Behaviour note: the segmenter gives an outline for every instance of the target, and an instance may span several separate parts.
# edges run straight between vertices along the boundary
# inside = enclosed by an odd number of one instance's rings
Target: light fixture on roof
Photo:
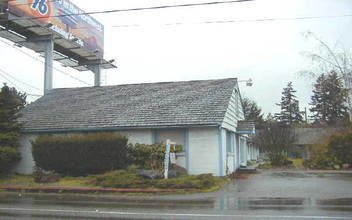
[[[97,49],[96,49],[92,52],[94,53],[98,53],[101,52]]]
[[[77,42],[79,39],[76,37],[73,38],[69,41],[73,42]]]
[[[107,62],[111,63],[114,63],[115,61],[115,59],[112,59]]]
[[[251,87],[253,84],[253,82],[251,78],[247,80],[240,80],[237,82],[246,82],[246,86]]]

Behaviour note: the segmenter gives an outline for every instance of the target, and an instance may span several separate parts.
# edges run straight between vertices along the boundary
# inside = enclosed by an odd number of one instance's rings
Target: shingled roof
[[[84,130],[124,128],[163,127],[172,127],[214,125],[221,125],[224,119],[225,113],[228,107],[231,95],[237,82],[237,78],[228,79],[193,81],[139,84],[119,85],[115,86],[54,89],[49,93],[26,107],[22,112],[23,117],[19,120],[25,122],[23,132],[63,130]]]

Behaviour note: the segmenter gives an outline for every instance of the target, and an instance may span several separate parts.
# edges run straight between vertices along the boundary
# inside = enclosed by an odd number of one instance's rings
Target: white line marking
[[[120,212],[98,211],[100,212],[94,211],[65,210],[45,209],[39,209],[19,208],[0,208],[0,210],[7,211],[24,211],[37,212],[63,213],[71,214],[70,213],[76,214],[80,213],[93,214],[101,214],[124,215],[137,215],[142,216],[140,215],[149,216],[171,216],[198,217],[210,217],[214,218],[219,217],[227,217],[231,218],[236,217],[259,218],[257,219],[266,218],[281,218],[279,219],[288,218],[311,219],[352,219],[352,216],[346,216],[342,217],[336,216],[301,216],[279,215],[238,215],[206,214],[187,214],[165,213],[152,213],[124,212]]]

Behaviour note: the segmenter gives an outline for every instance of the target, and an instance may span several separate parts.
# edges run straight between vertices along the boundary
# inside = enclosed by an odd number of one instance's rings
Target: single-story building
[[[137,84],[97,87],[54,89],[46,95],[29,105],[22,112],[23,116],[19,120],[25,123],[22,131],[20,152],[23,158],[16,168],[17,172],[24,174],[32,173],[33,161],[30,141],[42,134],[49,134],[63,136],[93,132],[111,132],[129,135],[129,143],[137,143],[152,144],[169,139],[173,142],[184,147],[184,151],[177,154],[176,164],[183,167],[191,174],[211,173],[217,176],[222,176],[232,173],[242,164],[246,164],[247,160],[256,159],[260,152],[247,144],[248,135],[255,132],[254,123],[245,121],[237,78],[227,79]]]

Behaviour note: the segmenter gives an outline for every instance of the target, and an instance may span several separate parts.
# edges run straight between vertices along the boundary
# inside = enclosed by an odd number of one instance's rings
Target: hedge
[[[34,160],[37,166],[49,171],[55,171],[60,174],[74,176],[83,176],[91,174],[101,174],[112,170],[123,169],[126,167],[127,157],[127,147],[128,137],[121,135],[116,135],[108,133],[96,133],[94,134],[89,134],[85,136],[81,135],[66,137],[62,137],[46,136],[37,138],[35,141],[32,141],[32,151]]]
[[[13,164],[21,159],[21,156],[17,149],[10,147],[6,147],[0,146],[0,173],[8,172],[12,165],[15,165]]]

